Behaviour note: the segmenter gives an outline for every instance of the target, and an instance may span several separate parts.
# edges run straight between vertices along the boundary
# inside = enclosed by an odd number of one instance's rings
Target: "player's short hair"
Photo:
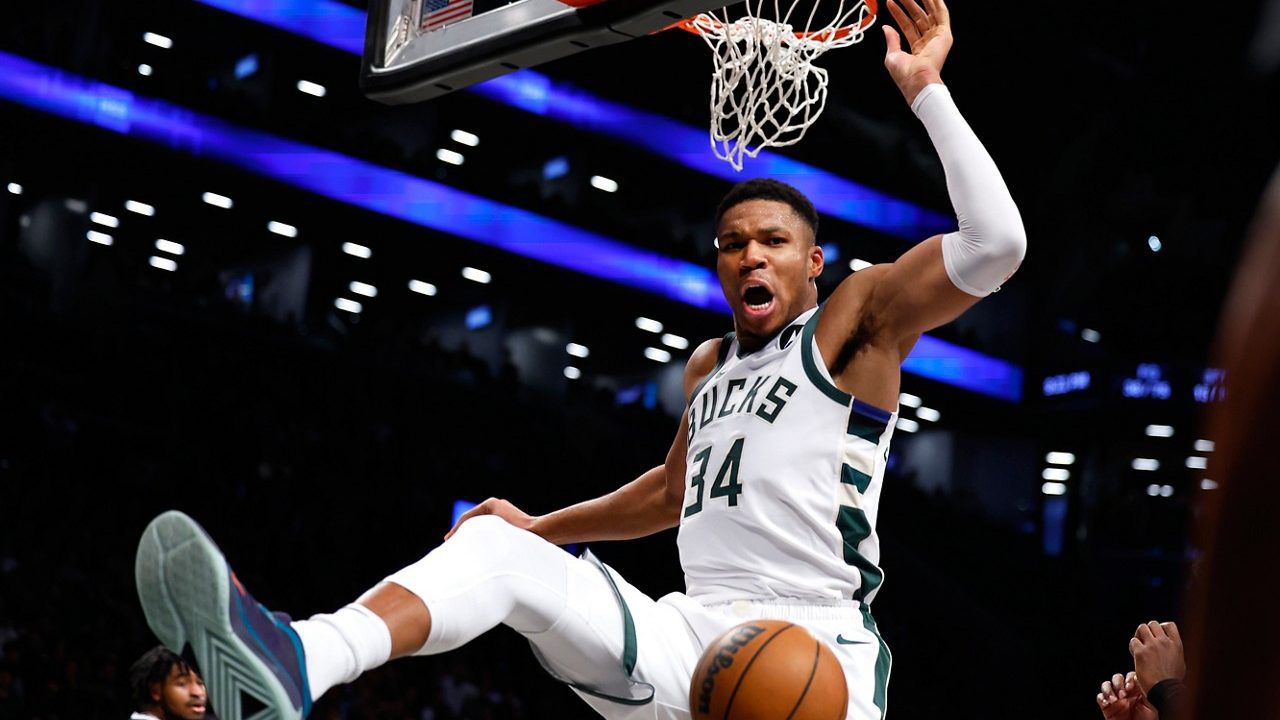
[[[142,655],[130,668],[128,675],[133,702],[136,711],[155,705],[151,695],[151,685],[164,682],[174,666],[178,666],[181,674],[194,673],[194,668],[178,654],[163,646],[156,646]]]
[[[801,192],[789,184],[769,178],[757,178],[740,182],[734,185],[724,197],[717,208],[715,219],[717,228],[724,214],[737,205],[747,201],[761,199],[782,202],[790,206],[809,226],[816,240],[819,223],[819,215],[811,201]]]

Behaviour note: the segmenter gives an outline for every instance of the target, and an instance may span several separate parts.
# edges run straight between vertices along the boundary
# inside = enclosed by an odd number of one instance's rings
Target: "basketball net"
[[[813,27],[820,2],[810,0],[749,0],[743,4],[746,14],[734,20],[728,8],[698,15],[679,24],[681,28],[699,34],[712,50],[714,66],[710,97],[710,141],[715,154],[741,172],[745,157],[756,157],[763,148],[788,146],[799,142],[824,109],[827,97],[828,71],[813,64],[826,51],[860,42],[875,19],[877,0],[840,0],[831,21],[822,27]],[[813,2],[807,14],[797,6]]]

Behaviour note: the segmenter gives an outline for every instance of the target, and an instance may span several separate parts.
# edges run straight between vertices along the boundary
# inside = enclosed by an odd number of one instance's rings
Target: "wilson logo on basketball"
[[[712,662],[708,668],[698,696],[698,712],[707,713],[710,709],[711,698],[714,691],[716,680],[720,670],[731,667],[735,656],[739,650],[747,645],[757,636],[765,632],[765,628],[758,625],[743,625],[738,628],[736,632],[722,643]]]

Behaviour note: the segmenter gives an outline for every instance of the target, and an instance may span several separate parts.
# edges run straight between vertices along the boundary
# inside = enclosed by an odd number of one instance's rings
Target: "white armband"
[[[912,110],[925,126],[944,168],[948,190],[959,224],[959,231],[944,235],[942,242],[943,259],[947,274],[956,287],[971,295],[983,297],[995,291],[1017,270],[1025,255],[1026,238],[1020,214],[995,163],[959,112],[946,86],[936,83],[926,86],[912,102]]]

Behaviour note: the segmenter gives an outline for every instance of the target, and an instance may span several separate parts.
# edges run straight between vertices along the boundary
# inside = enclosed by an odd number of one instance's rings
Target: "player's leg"
[[[241,690],[269,704],[282,717],[301,717],[330,686],[349,681],[394,656],[443,652],[455,648],[502,622],[527,635],[558,676],[586,688],[624,688],[628,683],[621,668],[626,627],[610,582],[598,568],[496,518],[473,518],[449,541],[418,562],[397,573],[357,602],[332,613],[291,624],[257,604],[236,580],[216,546],[191,519],[177,512],[158,517],[144,534],[137,565],[139,594],[150,625],[164,643],[179,650],[189,642],[208,679],[214,706],[225,720],[239,720]],[[623,587],[647,635],[670,635],[665,631],[651,631],[654,602],[624,583]],[[679,672],[662,674],[664,697],[683,693]],[[690,656],[696,661],[697,649],[691,644],[682,653]],[[682,629],[678,616],[672,614],[675,630]]]

